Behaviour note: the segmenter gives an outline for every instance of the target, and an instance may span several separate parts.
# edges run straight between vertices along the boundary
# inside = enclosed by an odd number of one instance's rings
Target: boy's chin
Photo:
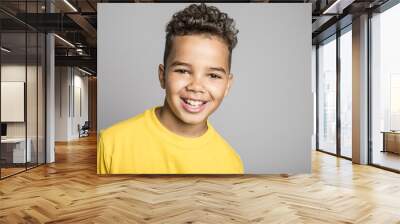
[[[179,117],[181,121],[187,124],[192,125],[197,125],[206,123],[207,119],[207,117],[201,116],[197,117],[192,115],[184,115]]]
[[[186,124],[191,125],[195,125],[204,124],[206,121],[206,119],[193,119],[181,118],[181,121],[185,123]]]

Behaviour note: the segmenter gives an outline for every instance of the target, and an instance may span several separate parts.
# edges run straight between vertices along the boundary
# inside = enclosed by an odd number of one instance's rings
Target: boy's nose
[[[187,87],[188,92],[189,91],[198,92],[204,92],[204,88],[203,87],[200,79],[198,78],[193,78]]]

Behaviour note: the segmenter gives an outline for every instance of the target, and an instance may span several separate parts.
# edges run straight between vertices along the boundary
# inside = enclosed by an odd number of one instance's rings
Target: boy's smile
[[[232,81],[232,76],[229,72],[229,51],[227,45],[219,38],[215,36],[205,35],[186,35],[173,37],[173,42],[170,54],[166,62],[166,68],[163,64],[159,66],[159,76],[161,85],[166,91],[166,96],[165,103],[163,108],[161,120],[166,126],[193,126],[204,127],[209,116],[218,108],[224,97],[228,94]],[[171,129],[179,129],[179,127],[168,127]],[[162,118],[168,118],[169,122]],[[171,119],[176,119],[172,123]]]
[[[182,101],[182,106],[187,112],[192,113],[197,113],[202,111],[206,106],[206,104],[210,101],[205,100],[195,99],[181,97]]]

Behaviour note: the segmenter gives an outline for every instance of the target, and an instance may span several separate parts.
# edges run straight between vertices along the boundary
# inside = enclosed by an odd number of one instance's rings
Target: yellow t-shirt
[[[180,136],[170,131],[160,123],[155,113],[156,108],[152,108],[139,115],[111,126],[100,133],[97,150],[97,173],[100,174],[243,174],[243,165],[239,156],[234,150],[215,130],[208,121],[208,130],[202,136],[193,138]]]

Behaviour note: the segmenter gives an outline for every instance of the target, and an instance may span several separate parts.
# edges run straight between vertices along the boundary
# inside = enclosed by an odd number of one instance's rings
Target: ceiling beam
[[[97,34],[96,28],[93,27],[82,15],[73,13],[74,14],[70,13],[72,14],[67,14],[67,16],[83,29],[91,38],[96,38]]]
[[[80,66],[87,67],[94,71],[96,71],[97,63],[97,61],[95,57],[87,56],[55,56],[55,65],[58,66]]]

